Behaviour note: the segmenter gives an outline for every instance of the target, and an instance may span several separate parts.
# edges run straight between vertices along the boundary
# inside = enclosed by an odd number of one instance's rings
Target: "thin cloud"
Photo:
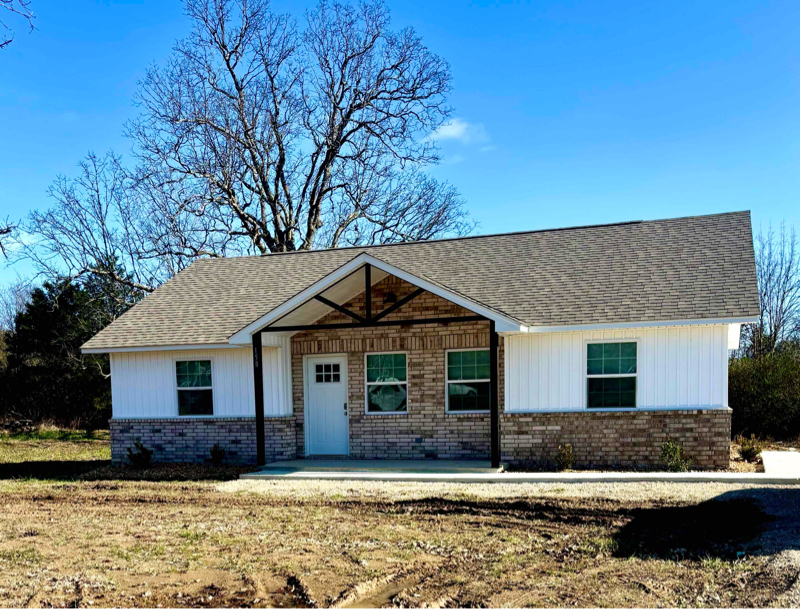
[[[478,123],[471,123],[459,118],[455,118],[440,126],[429,138],[436,141],[444,141],[448,140],[457,141],[463,143],[480,143],[490,140],[484,126]]]

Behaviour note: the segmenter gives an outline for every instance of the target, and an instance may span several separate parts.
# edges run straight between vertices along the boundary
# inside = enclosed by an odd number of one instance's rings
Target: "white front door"
[[[306,357],[305,375],[307,391],[307,455],[347,455],[349,451],[349,429],[347,405],[348,398],[347,385],[347,356]]]

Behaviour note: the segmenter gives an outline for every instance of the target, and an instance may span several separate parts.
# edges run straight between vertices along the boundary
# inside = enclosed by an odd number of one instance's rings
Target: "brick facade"
[[[489,345],[489,322],[458,322],[454,323],[357,329],[308,331],[295,335],[292,340],[292,368],[294,415],[299,456],[305,455],[303,366],[304,356],[319,354],[346,354],[348,362],[348,392],[350,439],[350,457],[355,458],[413,459],[418,458],[486,458],[489,453],[489,414],[449,414],[445,412],[445,353],[447,349],[485,347]],[[365,413],[365,352],[403,351],[407,353],[408,377],[408,413],[369,415]],[[415,318],[469,316],[475,314],[435,295],[425,292],[385,319],[392,320]],[[374,313],[386,307],[390,292],[398,300],[417,288],[390,275],[372,288]],[[364,315],[365,300],[362,294],[348,303],[347,308]],[[340,323],[352,320],[340,313],[331,313],[318,323]]]
[[[726,469],[729,465],[731,410],[691,410],[616,412],[586,412],[517,414],[505,413],[501,415],[501,454],[504,461],[518,463],[552,464],[557,453],[559,444],[572,444],[577,467],[598,468],[605,467],[646,468],[659,467],[660,445],[670,437],[682,442],[687,456],[693,460],[693,467],[704,469]]]
[[[135,440],[140,439],[144,446],[154,451],[153,459],[158,462],[188,462],[201,463],[210,461],[210,450],[217,442],[226,452],[224,462],[234,464],[250,464],[256,462],[256,433],[255,418],[236,418],[129,419],[112,419],[110,423],[112,462],[118,464],[127,462],[127,448],[132,447]],[[296,454],[294,420],[290,417],[265,419],[265,438],[267,461],[293,459]]]

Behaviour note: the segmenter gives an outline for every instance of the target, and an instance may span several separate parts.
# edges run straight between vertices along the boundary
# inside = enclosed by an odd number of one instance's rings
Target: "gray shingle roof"
[[[530,232],[402,244],[196,261],[87,342],[83,348],[96,349],[227,343],[228,338],[362,252],[435,283],[529,326],[552,326],[757,316],[758,298],[749,211],[716,215]]]

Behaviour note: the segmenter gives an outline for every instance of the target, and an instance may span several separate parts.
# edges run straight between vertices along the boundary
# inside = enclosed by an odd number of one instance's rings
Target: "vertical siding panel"
[[[724,326],[724,332],[722,340],[723,340],[721,347],[722,358],[721,367],[723,377],[722,388],[722,402],[723,406],[728,407],[728,363],[727,340],[727,326]]]
[[[671,329],[667,330],[668,343],[667,356],[665,369],[668,388],[668,395],[667,406],[675,406],[678,402],[679,388],[678,365],[678,331]]]
[[[637,351],[638,360],[637,365],[637,405],[643,406],[652,403],[651,394],[653,389],[649,374],[650,362],[650,349],[648,348],[649,332],[643,329],[637,336],[626,335],[626,338],[638,338],[639,340]]]
[[[697,329],[689,326],[686,330],[686,341],[687,357],[685,374],[687,385],[686,400],[682,405],[691,406],[696,406],[698,402],[698,392],[696,371],[698,366],[698,351],[699,343],[697,339]]]
[[[538,386],[537,409],[545,409],[548,407],[547,396],[547,367],[549,355],[547,351],[548,339],[548,335],[542,334],[537,337],[539,355],[538,360]]]
[[[562,340],[563,363],[560,377],[561,391],[561,396],[560,405],[562,409],[567,409],[571,407],[570,399],[571,389],[571,379],[573,371],[573,364],[574,356],[572,347],[573,337],[569,334],[564,334]]]
[[[654,369],[654,373],[658,380],[658,390],[655,405],[665,406],[668,404],[667,391],[667,377],[666,354],[668,345],[666,329],[656,329],[657,341],[656,359]]]
[[[286,394],[284,397],[284,407],[283,414],[288,416],[292,414],[293,407],[292,384],[291,348],[291,339],[288,337],[284,337],[284,369],[285,367],[284,377],[286,390]]]
[[[279,350],[278,348],[270,348],[271,356],[271,405],[270,412],[272,417],[278,414],[279,401],[279,397],[281,389],[281,376]],[[345,371],[343,369],[341,372],[343,376]],[[344,382],[343,377],[341,381]]]
[[[174,357],[170,354],[162,354],[163,356],[159,366],[163,369],[163,380],[161,384],[163,395],[161,406],[162,410],[166,413],[166,416],[178,416],[178,411],[176,389],[176,367]]]
[[[712,396],[712,403],[720,406],[724,403],[723,398],[723,385],[724,381],[723,374],[727,367],[727,326],[715,327],[716,331],[714,350],[714,356],[712,364],[713,391]],[[722,362],[720,359],[723,353]]]
[[[527,341],[528,354],[529,360],[529,372],[530,386],[527,398],[527,407],[530,409],[535,409],[539,407],[538,394],[540,385],[538,376],[539,364],[539,338],[535,336],[530,336]]]
[[[144,417],[148,416],[147,406],[145,402],[145,387],[146,375],[145,366],[148,360],[143,353],[135,354],[136,385],[137,389],[136,394],[136,415],[139,417]]]
[[[562,358],[561,357],[561,339],[562,335],[559,333],[552,334],[551,345],[552,358],[551,363],[549,382],[549,407],[552,409],[560,409],[560,371]]]
[[[707,376],[708,370],[708,365],[711,346],[708,342],[714,337],[709,333],[710,328],[707,326],[703,326],[698,336],[699,345],[698,354],[698,368],[697,372],[698,394],[698,403],[702,405],[708,405],[708,380]]]
[[[515,377],[512,384],[512,394],[513,406],[515,410],[521,410],[526,409],[530,390],[530,378],[528,373],[529,359],[528,341],[524,339],[517,339],[512,342],[510,353],[510,369]]]
[[[580,366],[579,362],[581,354],[579,348],[581,333],[574,333],[570,335],[569,346],[570,354],[570,366],[568,380],[568,399],[567,408],[572,409],[579,408],[577,401],[578,392],[576,386],[576,380],[580,373]]]

